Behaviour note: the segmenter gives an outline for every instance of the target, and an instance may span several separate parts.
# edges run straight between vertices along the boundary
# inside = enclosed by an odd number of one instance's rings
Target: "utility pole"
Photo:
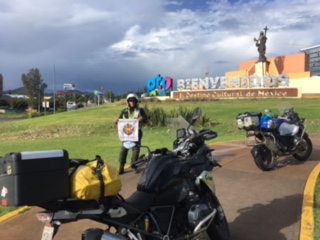
[[[56,103],[55,94],[56,96],[55,91],[55,77],[56,79],[55,74],[55,63],[54,66],[54,71],[53,86],[53,105],[54,113],[55,115],[56,107]]]
[[[40,103],[41,105],[40,101],[41,102],[40,98],[40,94],[41,88],[39,83],[38,88],[38,112],[40,115]]]

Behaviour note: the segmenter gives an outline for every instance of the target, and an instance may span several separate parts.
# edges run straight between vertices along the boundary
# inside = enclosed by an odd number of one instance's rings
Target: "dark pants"
[[[135,142],[137,146],[133,147],[132,149],[132,153],[131,164],[138,160],[140,151],[140,147],[141,141],[143,134],[141,130],[139,128],[139,133],[138,138],[140,139],[136,142]],[[121,149],[119,157],[120,169],[124,169],[123,168],[126,163],[126,159],[128,154],[129,149],[128,149],[123,146],[121,146]]]

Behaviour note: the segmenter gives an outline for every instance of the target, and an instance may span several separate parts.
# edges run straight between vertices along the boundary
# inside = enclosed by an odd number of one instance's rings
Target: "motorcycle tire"
[[[293,155],[294,158],[300,161],[306,161],[310,156],[312,152],[313,147],[312,143],[310,139],[307,135],[304,135],[303,138],[305,140],[306,144],[305,146],[298,147],[298,152],[297,152],[294,154]]]
[[[268,149],[265,145],[261,145],[258,155],[255,157],[254,158],[255,163],[257,167],[264,171],[269,171],[273,169],[277,163],[276,158],[269,148]]]
[[[217,212],[214,218],[209,226],[207,230],[207,234],[210,239],[221,240],[230,240],[230,233],[228,223],[223,209],[218,199],[215,195],[211,194],[207,194],[206,203],[211,208],[216,208]]]

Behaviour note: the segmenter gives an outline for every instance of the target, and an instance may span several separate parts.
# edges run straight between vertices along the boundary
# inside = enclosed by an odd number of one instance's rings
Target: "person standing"
[[[132,149],[132,153],[131,164],[138,160],[140,151],[141,140],[143,136],[143,131],[142,133],[141,126],[142,124],[147,122],[147,116],[143,108],[139,107],[139,99],[137,95],[133,93],[131,93],[127,95],[126,99],[127,103],[127,107],[122,110],[119,116],[115,121],[116,124],[118,124],[119,119],[138,119],[139,123],[138,137],[138,141],[134,143],[136,144]],[[129,149],[125,148],[122,144],[119,156],[119,174],[123,174],[124,172],[124,167],[126,163],[127,153],[128,155],[128,150]]]

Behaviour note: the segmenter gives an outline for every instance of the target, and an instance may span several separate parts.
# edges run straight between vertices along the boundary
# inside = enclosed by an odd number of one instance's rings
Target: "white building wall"
[[[289,83],[290,88],[301,88],[302,94],[320,94],[320,76],[315,76],[315,77],[296,79],[290,79],[290,85]]]

